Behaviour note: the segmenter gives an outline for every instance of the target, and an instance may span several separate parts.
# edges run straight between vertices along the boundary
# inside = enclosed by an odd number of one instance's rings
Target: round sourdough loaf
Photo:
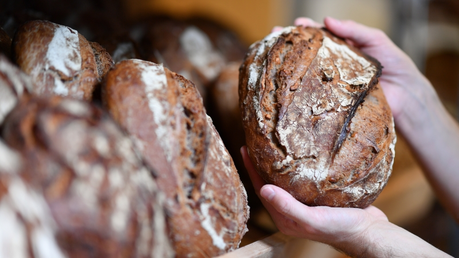
[[[68,27],[47,21],[37,20],[28,22],[19,28],[13,40],[14,54],[16,62],[25,73],[30,75],[35,82],[35,86],[32,92],[37,94],[69,96],[81,99],[91,100],[95,86],[99,84],[106,72],[113,66],[113,62],[109,54],[97,43],[93,42],[89,42],[80,34],[75,30]]]
[[[128,131],[147,162],[158,172],[157,184],[166,194],[166,206],[168,210],[168,222],[170,233],[177,257],[213,257],[237,248],[247,229],[248,209],[246,192],[240,180],[232,160],[213,125],[211,119],[206,114],[201,97],[192,82],[160,65],[151,62],[132,59],[119,62],[107,75],[103,88],[102,100],[116,121]]]
[[[266,182],[277,185],[288,191],[297,199],[305,204],[348,207],[365,207],[372,203],[386,184],[391,173],[394,157],[394,147],[396,139],[392,115],[378,81],[382,68],[379,62],[323,29],[315,28],[287,27],[252,45],[240,69],[239,92],[242,115],[249,155],[258,172]]]
[[[22,169],[18,175],[24,183],[16,183],[0,175],[0,188],[5,185],[13,195],[13,201],[26,198],[12,204],[17,209],[31,209],[31,216],[35,216],[33,212],[47,213],[46,226],[53,225],[53,231],[35,231],[27,226],[31,223],[40,224],[42,217],[28,221],[29,217],[9,227],[16,227],[8,232],[10,238],[26,234],[30,241],[38,241],[33,249],[24,249],[25,252],[36,251],[35,247],[48,251],[45,257],[173,257],[173,252],[167,235],[164,208],[164,196],[158,189],[153,176],[150,171],[136,154],[131,141],[105,112],[84,101],[56,96],[50,97],[31,97],[25,96],[5,120],[3,131],[3,136],[7,145],[22,155],[25,161]],[[35,192],[43,195],[32,199],[26,196],[27,192]],[[52,239],[56,239],[60,249],[65,255],[59,255]],[[20,231],[25,227],[32,230],[25,232]],[[0,162],[4,159],[2,155]],[[8,255],[4,257],[15,257]]]

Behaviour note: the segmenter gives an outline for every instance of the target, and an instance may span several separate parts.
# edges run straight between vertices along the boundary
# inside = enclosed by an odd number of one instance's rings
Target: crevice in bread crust
[[[96,64],[97,78],[100,83],[101,79],[101,78],[103,74],[103,70],[101,64],[100,66],[101,61],[100,58],[100,54],[95,47],[94,48],[93,42],[89,42],[89,44],[91,48],[94,55],[95,63]]]
[[[350,131],[348,127],[351,122],[351,121],[354,116],[357,109],[365,100],[365,98],[369,92],[377,83],[377,81],[371,85],[368,89],[364,91],[357,97],[355,102],[352,106],[347,116],[339,134],[334,144],[334,146],[331,153],[331,159],[330,166],[333,164],[335,156],[339,151],[342,145],[342,144],[346,139]]]
[[[379,61],[376,60],[376,59],[365,54],[365,57],[371,61],[376,67],[376,74],[374,74],[368,86],[368,88],[357,97],[355,102],[352,106],[350,111],[344,123],[335,143],[331,153],[331,158],[330,167],[333,163],[334,159],[336,155],[339,151],[342,145],[350,131],[348,127],[350,125],[351,121],[354,116],[357,109],[365,100],[366,97],[370,91],[374,90],[379,81],[380,76],[382,71],[382,67]]]
[[[264,62],[266,63],[262,76],[264,82],[259,82],[262,86],[268,84],[273,87],[271,88],[261,87],[260,91],[262,91],[261,98],[261,102],[267,95],[270,110],[267,109],[266,105],[261,104],[262,108],[262,113],[266,119],[265,121],[266,135],[271,141],[273,146],[272,147],[277,149],[279,153],[285,155],[287,151],[285,147],[281,144],[276,135],[276,126],[279,119],[280,107],[279,108],[278,96],[280,95],[279,91],[282,91],[282,87],[277,75],[279,68],[283,65],[285,57],[292,47],[290,44],[286,44],[285,38],[280,35],[276,42],[270,49]],[[273,53],[278,46],[281,50],[279,57],[278,64],[274,63],[278,60],[273,60],[272,54],[277,54],[280,52]],[[271,65],[275,66],[269,71],[265,71],[272,66]]]
[[[196,103],[197,99],[182,99],[181,98],[183,112],[180,111],[182,123],[186,125],[186,128],[182,128],[182,135],[184,135],[184,144],[180,154],[186,161],[183,159],[183,177],[184,175],[183,187],[185,194],[189,201],[189,208],[193,209],[194,204],[198,198],[199,186],[201,185],[198,181],[202,181],[205,165],[207,162],[207,154],[205,150],[209,149],[210,141],[209,133],[207,132],[208,128],[204,126],[205,123],[201,113],[193,107]],[[194,90],[187,84],[192,83],[185,80],[182,76],[175,74],[177,83],[180,91],[181,91],[181,96],[186,96],[187,91]]]

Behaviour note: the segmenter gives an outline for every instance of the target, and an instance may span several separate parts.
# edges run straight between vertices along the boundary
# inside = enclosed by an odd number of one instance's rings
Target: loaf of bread
[[[160,65],[146,61],[132,59],[121,61],[107,74],[102,93],[103,102],[116,121],[128,131],[145,159],[158,173],[157,184],[166,195],[166,206],[168,210],[168,224],[171,238],[177,257],[213,257],[237,248],[247,229],[248,209],[246,192],[240,180],[232,160],[204,109],[201,97],[192,82]]]
[[[194,26],[203,32],[210,40],[215,49],[220,53],[221,53],[227,63],[230,62],[241,62],[247,52],[247,47],[236,34],[230,29],[218,23],[214,20],[196,17],[191,19],[187,21],[190,25]]]
[[[173,257],[173,252],[167,236],[164,208],[164,195],[158,191],[153,175],[136,153],[130,140],[105,112],[86,102],[66,97],[55,96],[51,97],[24,96],[19,104],[10,114],[5,121],[2,135],[8,145],[22,155],[27,162],[20,176],[32,191],[41,192],[52,217],[48,218],[55,226],[54,235],[59,246],[68,257]],[[24,201],[19,208],[36,207],[34,202]],[[53,232],[40,232],[49,234]],[[46,255],[46,257],[59,257]]]
[[[4,55],[0,54],[0,126],[2,123],[6,116],[16,105],[23,94],[27,92],[31,89],[33,84],[31,78],[23,72],[16,66],[9,61]]]
[[[100,83],[106,72],[113,66],[113,62],[109,54],[97,43],[93,42],[89,42],[80,34],[77,31],[65,26],[56,24],[48,21],[37,20],[28,22],[19,28],[13,40],[14,53],[16,62],[25,73],[30,75],[35,82],[35,86],[32,92],[37,94],[70,96],[75,98],[89,100],[91,99],[95,86]]]
[[[206,99],[208,86],[218,75],[225,64],[224,56],[216,49],[207,35],[197,27],[192,25],[185,21],[181,21],[170,18],[161,17],[151,21],[145,34],[141,41],[147,60],[162,64],[169,69],[183,76],[194,83],[198,89],[203,99]]]
[[[113,36],[97,39],[97,41],[110,55],[115,63],[123,60],[130,59],[140,59],[141,57],[138,47],[136,43],[132,38],[127,35],[113,35]]]
[[[238,92],[238,86],[239,72],[240,62],[232,62],[225,66],[221,71],[211,88],[211,97],[213,100],[216,111],[217,111],[219,120],[223,123],[223,127],[229,130],[233,134],[235,134],[233,127],[241,127],[242,131],[242,123],[240,118],[241,116],[238,100],[239,99]],[[239,124],[241,126],[236,126],[235,123]]]
[[[242,115],[249,155],[258,172],[266,182],[281,186],[304,204],[350,207],[365,207],[374,201],[385,185],[391,173],[395,153],[394,148],[396,139],[392,114],[378,81],[382,68],[379,62],[323,29],[295,27],[288,27],[252,45],[240,71],[239,92]]]

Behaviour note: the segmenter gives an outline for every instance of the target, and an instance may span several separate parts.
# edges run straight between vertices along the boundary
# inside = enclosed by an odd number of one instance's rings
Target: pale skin
[[[391,41],[382,31],[351,21],[340,21],[327,16],[323,25],[307,18],[297,18],[294,25],[320,27],[324,26],[331,31],[380,61],[384,68],[379,81],[393,114],[397,131],[404,136],[424,169],[425,174],[442,203],[455,219],[459,222],[459,193],[456,189],[459,181],[459,125],[445,109],[431,84],[416,67],[410,58]],[[350,208],[310,207],[299,202],[281,188],[265,183],[257,173],[247,154],[247,149],[243,146],[241,153],[255,189],[280,231],[288,235],[326,243],[353,257],[451,257],[418,237],[390,222],[382,211],[373,206],[364,209]],[[272,30],[281,29],[277,27]]]

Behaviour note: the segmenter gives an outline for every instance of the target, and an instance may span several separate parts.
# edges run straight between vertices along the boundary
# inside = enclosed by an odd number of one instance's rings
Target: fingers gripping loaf
[[[160,65],[140,60],[126,60],[120,62],[108,73],[103,89],[103,101],[114,118],[129,132],[148,163],[158,171],[158,185],[165,193],[167,198],[168,220],[171,239],[178,257],[212,257],[237,248],[243,235],[247,230],[246,226],[248,210],[246,193],[231,159],[203,106],[202,100],[192,82]]]
[[[392,115],[378,82],[382,67],[378,61],[370,57],[323,29],[314,28],[288,27],[252,45],[240,69],[239,95],[249,154],[258,171],[265,181],[275,184],[287,190],[300,201],[309,205],[320,205],[354,207],[366,207],[377,197],[389,178],[394,158],[394,147],[396,139]]]
[[[30,75],[35,82],[35,86],[32,92],[38,94],[43,94],[48,95],[52,94],[75,97],[80,99],[91,100],[95,86],[100,83],[100,81],[113,64],[111,57],[98,43],[93,42],[89,42],[80,34],[75,30],[68,27],[47,21],[36,20],[27,23],[19,28],[13,40],[14,52],[16,62],[25,73]]]
[[[4,125],[3,136],[7,144],[21,154],[27,162],[18,175],[25,183],[26,190],[41,193],[54,222],[54,230],[50,233],[56,240],[64,255],[70,257],[172,257],[173,253],[166,234],[163,196],[159,192],[151,172],[136,154],[131,141],[110,118],[107,114],[89,103],[74,99],[55,96],[51,97],[25,97],[6,119]],[[20,207],[36,204],[25,202],[13,204]]]

